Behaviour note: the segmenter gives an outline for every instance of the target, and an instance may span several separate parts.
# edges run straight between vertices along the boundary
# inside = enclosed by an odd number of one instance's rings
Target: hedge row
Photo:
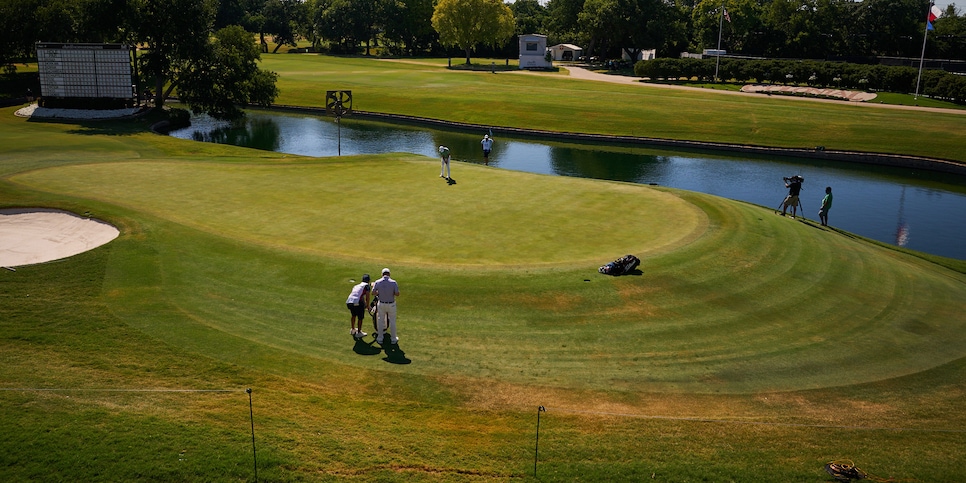
[[[766,83],[800,85],[819,87],[910,93],[916,92],[918,70],[912,67],[856,64],[820,61],[782,60],[754,60],[721,58],[717,76],[723,80],[741,83]],[[671,58],[659,58],[637,62],[634,67],[635,75],[655,79],[686,79],[713,80],[715,71],[715,59]],[[919,94],[966,105],[966,76],[957,75],[938,70],[923,70],[919,90]]]

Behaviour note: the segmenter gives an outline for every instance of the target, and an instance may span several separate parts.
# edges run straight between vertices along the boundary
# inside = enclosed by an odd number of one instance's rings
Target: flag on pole
[[[937,5],[932,5],[928,13],[927,18],[927,30],[934,30],[933,23],[935,20],[941,17],[943,13],[941,9]]]
[[[729,15],[726,9],[723,8],[723,14],[725,19],[730,23],[731,23],[731,20]]]

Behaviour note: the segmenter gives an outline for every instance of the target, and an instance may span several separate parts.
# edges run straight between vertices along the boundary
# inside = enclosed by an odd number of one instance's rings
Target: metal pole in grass
[[[546,411],[545,407],[539,405],[537,415],[536,438],[535,448],[534,469],[534,477],[538,476],[537,475],[538,449],[539,447],[539,439],[540,417],[540,413]]]
[[[245,391],[249,394],[250,410],[251,425],[252,437],[253,455],[254,471],[254,479],[256,483],[258,482],[257,473],[257,458],[255,442],[254,421],[253,415],[252,394],[252,390],[253,389],[249,388]]]

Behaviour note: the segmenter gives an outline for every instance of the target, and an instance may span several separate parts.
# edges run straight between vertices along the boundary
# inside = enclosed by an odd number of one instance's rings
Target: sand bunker
[[[836,89],[824,89],[809,87],[802,87],[779,85],[746,85],[741,88],[741,92],[774,93],[788,95],[799,95],[840,99],[856,102],[863,102],[870,101],[876,98],[877,94],[868,92],[852,91]]]
[[[105,244],[116,238],[120,233],[115,227],[97,220],[81,217],[65,211],[41,209],[1,209],[0,214],[0,267],[13,267],[40,263],[64,258],[84,252]]]

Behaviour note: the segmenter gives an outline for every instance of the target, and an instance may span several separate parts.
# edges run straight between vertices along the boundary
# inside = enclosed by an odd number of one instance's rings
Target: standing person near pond
[[[823,197],[821,207],[819,213],[820,220],[822,226],[828,226],[828,211],[831,207],[833,198],[832,191],[831,187],[826,187],[825,191],[826,195]]]
[[[382,346],[387,325],[391,336],[390,342],[397,345],[398,339],[396,329],[396,307],[395,300],[399,293],[398,285],[396,281],[390,278],[390,271],[387,267],[382,270],[382,278],[373,284],[373,292],[378,298],[378,308],[377,331],[376,342]]]
[[[351,315],[350,322],[351,326],[350,333],[354,338],[359,339],[369,334],[362,331],[362,324],[365,318],[365,312],[366,308],[369,304],[371,288],[370,283],[370,274],[364,274],[361,282],[353,287],[346,301],[347,308],[349,309]],[[358,328],[355,327],[358,320]]]
[[[493,142],[493,138],[486,134],[483,138],[481,142],[482,149],[484,158],[484,163],[488,165],[489,155],[492,149]]]
[[[440,145],[438,149],[441,159],[441,172],[440,177],[448,180],[452,178],[450,178],[450,151],[448,147]]]
[[[803,181],[804,181],[803,177],[797,175],[784,178],[785,183],[785,187],[789,189],[789,192],[783,202],[782,216],[785,216],[788,207],[792,207],[793,211],[793,219],[797,214],[797,208],[799,204],[799,196]]]

